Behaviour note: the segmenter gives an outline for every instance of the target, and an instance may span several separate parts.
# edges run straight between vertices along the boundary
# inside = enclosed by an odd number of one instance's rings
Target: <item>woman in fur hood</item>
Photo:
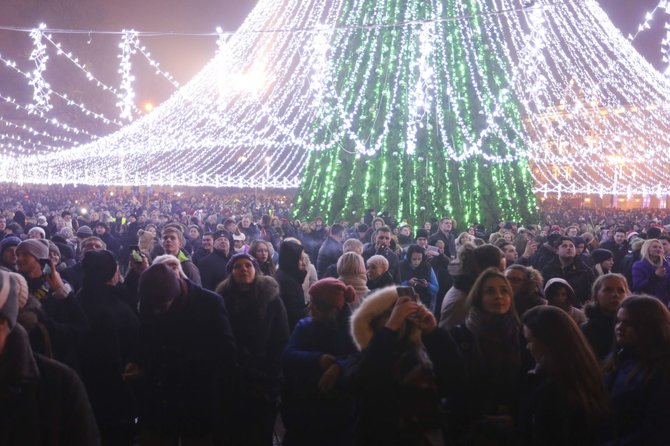
[[[227,264],[228,276],[215,290],[223,297],[236,342],[239,371],[230,400],[232,405],[230,409],[232,438],[231,445],[264,445],[271,446],[281,382],[281,357],[289,337],[287,317],[283,303],[279,296],[279,286],[273,278],[262,274],[255,258],[247,254],[235,254]]]
[[[351,391],[356,399],[358,410],[358,417],[354,435],[356,445],[444,445],[439,403],[432,364],[421,343],[421,331],[434,329],[437,323],[431,312],[418,301],[418,297],[410,287],[387,287],[377,291],[367,297],[352,317],[352,337],[360,352],[349,364],[346,375]]]

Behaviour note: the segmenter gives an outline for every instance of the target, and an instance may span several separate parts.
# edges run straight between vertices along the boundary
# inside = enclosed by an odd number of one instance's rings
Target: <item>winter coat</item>
[[[398,257],[392,250],[388,248],[382,252],[378,252],[375,246],[371,244],[363,252],[363,257],[366,263],[371,256],[379,254],[383,256],[387,259],[389,264],[388,273],[392,276],[394,283],[400,284],[401,280],[399,268],[399,261]]]
[[[202,282],[200,272],[197,266],[188,258],[184,259],[183,260],[180,255],[180,263],[183,271],[189,280],[199,286],[202,286]]]
[[[577,258],[570,264],[565,267],[561,266],[560,260],[557,257],[541,270],[542,275],[545,280],[545,283],[554,278],[561,278],[567,281],[573,289],[577,299],[578,306],[583,305],[590,297],[591,291],[591,287],[595,279],[593,272]]]
[[[245,234],[245,239],[247,244],[251,244],[252,241],[256,240],[259,236],[260,232],[258,228],[255,224],[251,223],[248,228],[244,228],[241,223],[237,225],[241,233]]]
[[[318,252],[316,267],[318,276],[320,278],[326,277],[326,271],[331,265],[336,264],[343,252],[341,243],[330,236],[325,239]]]
[[[517,422],[521,437],[517,443],[529,446],[584,446],[596,444],[596,429],[593,429],[566,399],[564,394],[554,381],[543,375],[541,371],[531,370],[523,379],[520,394],[521,403]]]
[[[614,264],[611,272],[618,273],[622,273],[623,271],[624,258],[628,253],[629,249],[629,245],[628,241],[624,240],[622,244],[618,245],[613,239],[607,241],[600,244],[599,248],[606,249],[612,252],[614,260]]]
[[[417,267],[413,269],[410,260],[406,259],[400,262],[399,267],[402,284],[404,286],[409,286],[409,280],[412,278],[422,279],[426,280],[428,284],[426,287],[417,286],[413,287],[415,291],[419,296],[422,304],[432,311],[434,311],[435,297],[439,287],[436,276],[428,262],[424,261]]]
[[[445,245],[445,254],[454,259],[457,255],[455,243],[455,236],[451,233],[445,234],[441,231],[439,229],[436,233],[432,234],[427,243],[432,246],[436,246],[436,242],[439,240],[443,241]]]
[[[236,446],[257,445],[271,445],[281,383],[281,359],[289,334],[286,311],[279,295],[279,287],[273,278],[257,273],[252,288],[245,291],[238,289],[230,276],[216,289],[223,297],[230,312],[231,325],[236,338],[239,368],[235,376],[234,389],[228,398],[230,427],[227,431],[230,438],[229,444]]]
[[[232,256],[226,255],[222,252],[215,249],[212,253],[202,259],[199,263],[198,269],[199,269],[202,281],[203,288],[214,291],[217,287],[228,275],[226,267],[229,261]]]
[[[29,445],[52,446],[68,445],[75,446],[93,446],[100,445],[98,430],[83,384],[74,371],[63,364],[33,353],[26,333],[21,326],[17,324],[7,338],[4,354],[0,360],[0,444],[10,446]]]
[[[170,435],[184,435],[188,436],[207,435],[220,423],[222,394],[230,392],[230,388],[221,389],[221,385],[230,382],[224,378],[231,376],[235,360],[235,344],[225,305],[221,297],[186,280],[186,292],[174,300],[167,313],[155,314],[150,309],[141,307],[139,352],[136,362],[145,374],[137,387],[140,410],[140,422],[143,427]]]
[[[78,371],[80,370],[77,346],[83,335],[89,328],[88,320],[73,292],[70,292],[66,298],[55,297],[44,277],[28,280],[29,290],[29,304],[21,310],[19,320],[27,320],[27,313],[33,313],[38,323],[26,328],[28,332],[32,349],[35,353],[39,353],[61,362]],[[34,301],[37,305],[31,306],[30,301]]]
[[[287,312],[289,328],[290,333],[301,318],[307,315],[303,285],[307,272],[299,269],[298,263],[302,256],[303,249],[300,245],[290,242],[283,242],[280,248],[279,261],[279,268],[274,276],[279,286],[281,299]]]
[[[285,382],[282,393],[282,419],[287,432],[284,441],[285,446],[298,445],[310,446],[315,444],[344,446],[351,443],[351,432],[353,424],[353,401],[343,387],[343,375],[349,357],[357,352],[356,348],[351,338],[348,321],[351,314],[346,304],[336,321],[316,321],[310,317],[302,319],[295,328],[290,338],[282,359]],[[318,363],[323,354],[329,354],[336,358],[341,369],[340,380],[333,390],[327,393],[321,393],[317,386],[324,371]]]
[[[372,291],[384,288],[390,286],[394,285],[395,283],[392,276],[387,271],[377,278],[373,280],[368,279],[367,284],[368,290]]]
[[[139,339],[139,321],[136,315],[126,302],[122,287],[104,285],[93,289],[85,287],[78,292],[77,298],[90,323],[89,329],[81,339],[79,352],[81,368],[81,376],[84,383],[99,426],[117,428],[123,425],[127,430],[133,426],[136,415],[136,403],[130,388],[122,379],[126,364],[131,361]]]
[[[442,444],[442,417],[432,364],[421,343],[421,335],[417,328],[408,323],[402,334],[385,327],[374,333],[371,323],[376,317],[392,308],[397,299],[397,292],[393,286],[370,294],[352,316],[352,335],[360,353],[353,357],[346,370],[345,379],[356,400],[357,418],[355,429],[355,445],[387,445],[408,446],[432,444]]]
[[[581,325],[581,329],[597,357],[602,362],[612,350],[614,343],[615,315],[609,315],[603,312],[597,304],[590,307],[588,305],[585,310],[588,319],[587,322]]]
[[[216,292],[222,296],[229,313],[229,317],[236,344],[239,373],[238,393],[243,397],[257,399],[269,402],[276,402],[280,391],[281,375],[281,357],[289,337],[287,317],[283,303],[279,296],[279,287],[274,278],[257,274],[253,288],[246,292],[239,290],[233,282],[232,277],[227,278],[217,287]]]
[[[645,259],[641,259],[633,264],[632,273],[632,278],[631,291],[638,293],[644,293],[655,297],[662,301],[667,306],[670,301],[670,266],[667,261],[663,260],[663,265],[666,271],[666,275],[662,277],[657,276],[655,272],[656,267]]]
[[[454,286],[452,286],[444,297],[440,313],[439,324],[440,328],[450,329],[451,328],[464,323],[468,313],[466,303],[468,292],[459,289]]]
[[[465,323],[449,330],[437,329],[423,337],[423,342],[434,365],[441,397],[445,399],[448,424],[447,433],[456,440],[454,444],[496,444],[514,444],[511,439],[513,433],[485,420],[487,416],[491,416],[515,413],[518,408],[518,396],[522,378],[531,367],[533,362],[525,347],[520,330],[503,333],[502,329],[492,329],[487,336],[477,335]],[[484,442],[499,437],[500,443],[488,443]],[[507,319],[507,324],[512,324],[512,319]],[[505,412],[501,412],[501,408],[505,408]]]
[[[61,274],[62,279],[66,282],[71,286],[74,293],[77,293],[82,286],[84,273],[83,268],[80,262],[78,262],[73,265],[65,269]]]
[[[648,370],[638,370],[639,362],[634,352],[625,350],[619,353],[619,363],[616,369],[606,377],[606,383],[610,391],[610,402],[613,414],[616,433],[610,444],[620,446],[632,446],[636,445],[655,446],[667,445],[670,433],[670,376],[666,373],[657,373],[650,377]]]
[[[443,254],[439,254],[430,258],[429,261],[437,277],[439,287],[436,295],[435,308],[435,313],[439,318],[439,315],[444,297],[453,284],[453,279],[449,272],[449,266],[450,258]]]

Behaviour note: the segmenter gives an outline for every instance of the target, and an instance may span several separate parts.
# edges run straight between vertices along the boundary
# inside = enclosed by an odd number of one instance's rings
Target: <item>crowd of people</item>
[[[548,201],[538,222],[501,222],[495,229],[472,223],[460,229],[452,217],[439,217],[417,228],[370,210],[356,223],[291,220],[291,197],[272,194],[195,195],[82,188],[50,191],[11,187],[0,201],[0,370],[0,444],[145,445],[418,445],[666,445],[670,440],[670,226],[665,210],[573,210]]]

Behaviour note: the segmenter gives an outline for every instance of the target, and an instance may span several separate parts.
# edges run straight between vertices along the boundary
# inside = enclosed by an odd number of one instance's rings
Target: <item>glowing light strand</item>
[[[34,103],[30,107],[37,112],[48,112],[53,107],[50,103],[50,87],[42,75],[46,70],[46,65],[49,58],[46,52],[46,46],[43,42],[43,31],[47,26],[42,23],[39,28],[35,29],[29,34],[32,39],[34,47],[30,55],[29,59],[34,62],[36,67],[32,72],[29,78],[29,84],[34,88],[33,99]]]

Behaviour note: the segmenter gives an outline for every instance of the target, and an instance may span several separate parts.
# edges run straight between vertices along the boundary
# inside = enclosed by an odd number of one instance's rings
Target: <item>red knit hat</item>
[[[311,297],[311,302],[321,311],[326,312],[335,306],[339,311],[343,307],[345,303],[350,303],[354,301],[357,296],[353,287],[345,284],[341,281],[333,278],[325,278],[318,281],[311,286],[308,293]]]

